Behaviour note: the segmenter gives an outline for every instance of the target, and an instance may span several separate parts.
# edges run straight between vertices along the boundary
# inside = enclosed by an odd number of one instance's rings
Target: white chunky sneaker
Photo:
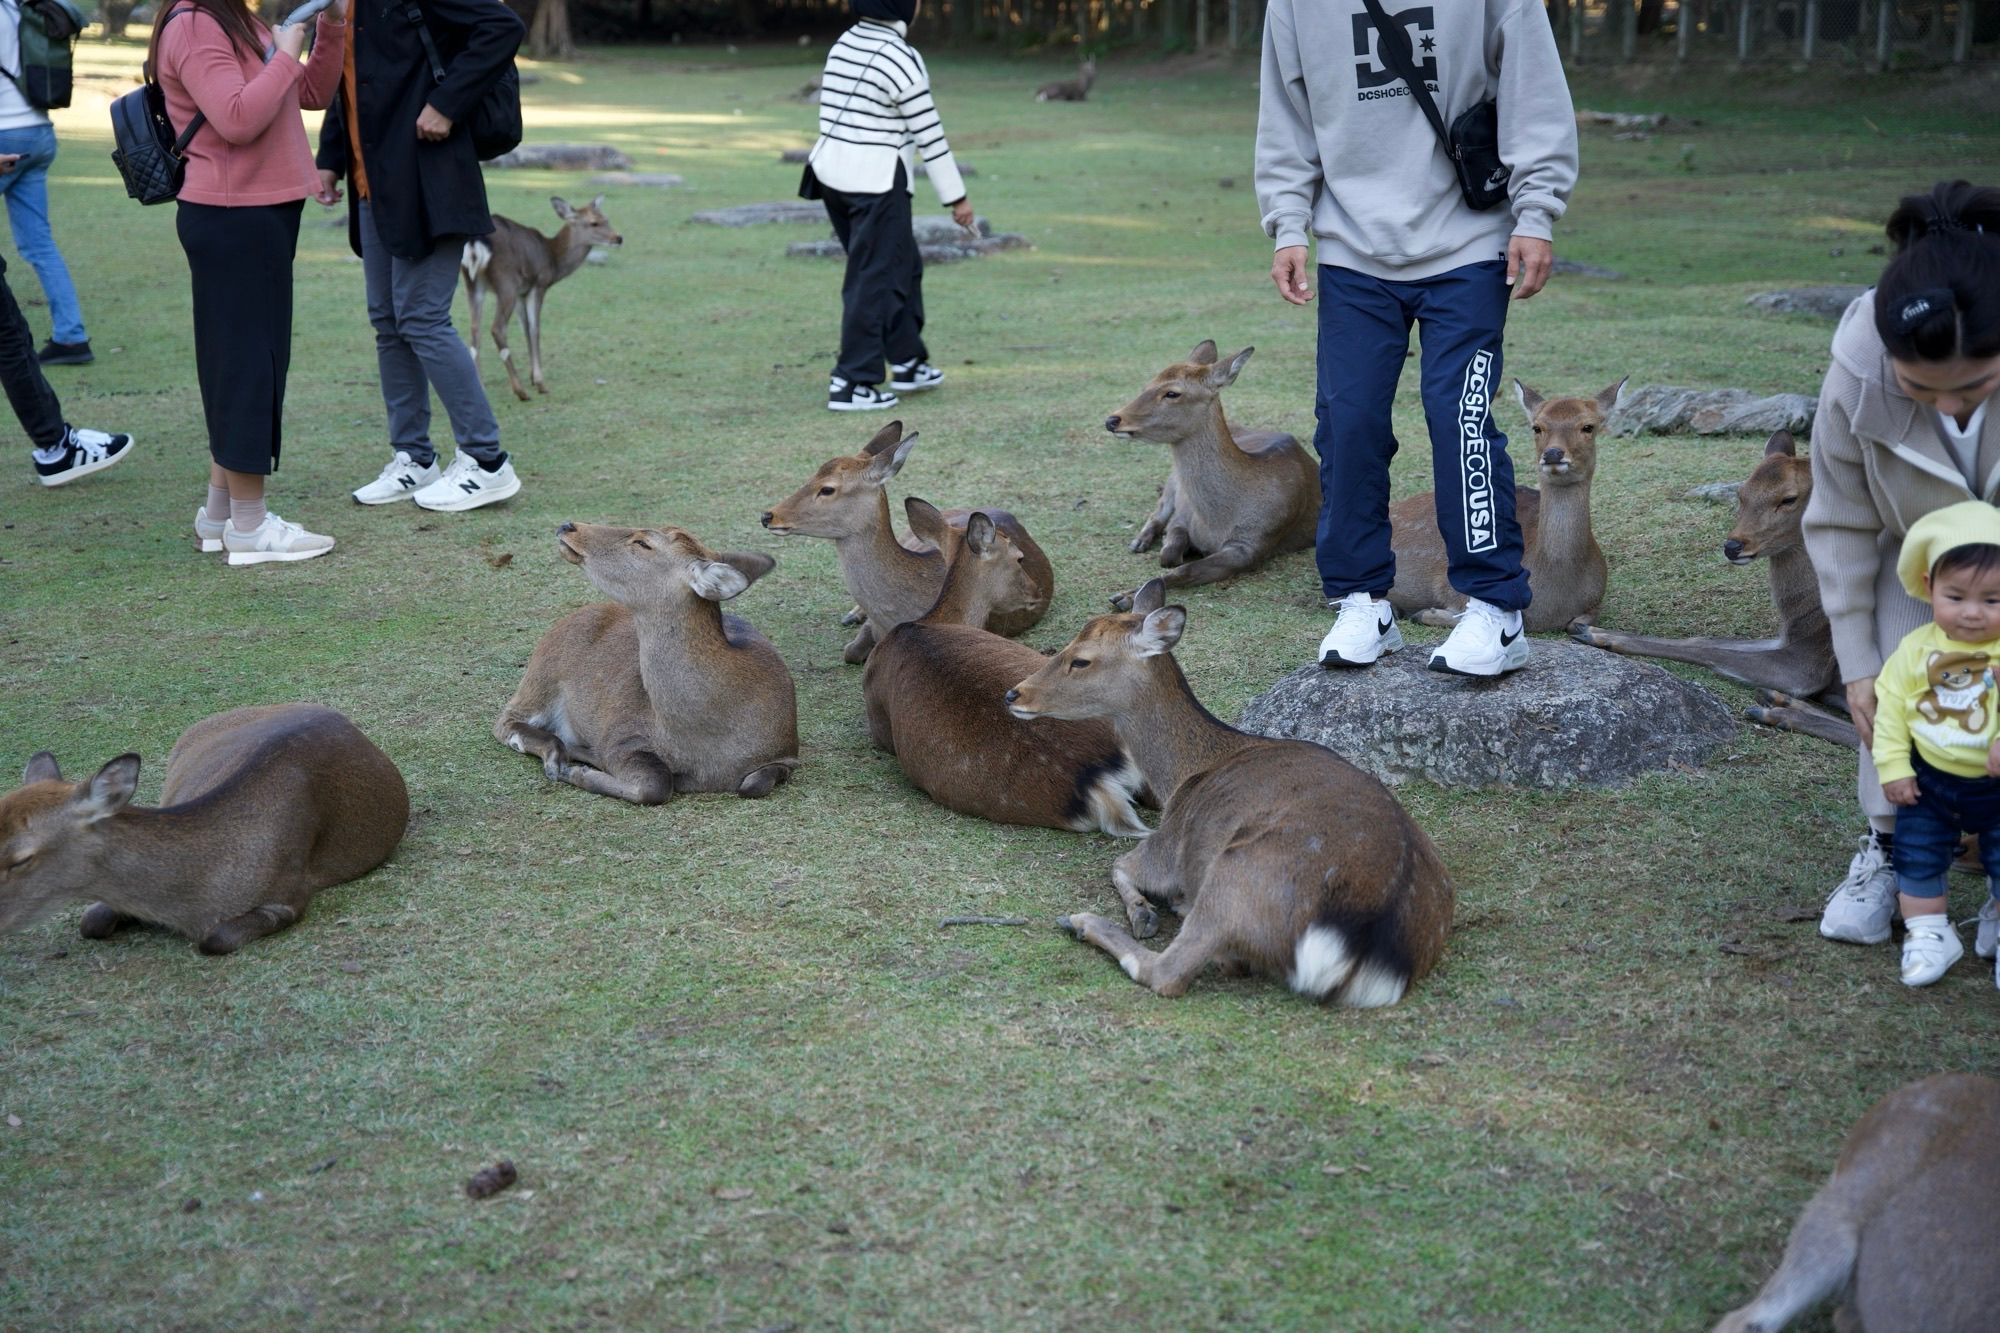
[[[934,388],[941,384],[944,378],[943,372],[927,362],[917,361],[890,367],[890,388],[898,393],[919,392]]]
[[[862,411],[879,410],[898,406],[899,400],[895,394],[881,390],[871,385],[852,383],[843,377],[833,376],[829,382],[827,408],[837,411]]]
[[[1990,896],[1982,905],[1976,919],[1976,926],[1974,951],[1978,958],[1994,958],[1996,954],[1996,944],[2000,944],[2000,903]]]
[[[1525,664],[1529,653],[1521,613],[1504,611],[1478,599],[1468,599],[1464,613],[1445,641],[1434,650],[1428,664],[1431,670],[1460,675],[1491,678],[1518,669]]]
[[[1319,650],[1319,664],[1326,669],[1361,667],[1372,664],[1385,654],[1401,648],[1404,642],[1396,622],[1393,608],[1386,600],[1378,601],[1365,591],[1345,595],[1331,604],[1338,609],[1334,624],[1322,641]]]
[[[1939,914],[1915,917],[1907,921],[1901,960],[1901,979],[1906,986],[1919,987],[1935,984],[1963,954],[1964,950],[1946,914]]]
[[[382,505],[409,498],[439,479],[440,471],[434,462],[421,467],[415,465],[407,452],[398,451],[375,480],[352,492],[352,498],[362,505]]]
[[[223,541],[227,520],[213,520],[207,517],[206,504],[198,507],[195,517],[194,526],[198,551],[205,554],[219,553],[224,549]]]
[[[438,479],[417,491],[412,497],[417,506],[431,511],[458,512],[474,509],[504,500],[518,493],[522,485],[511,465],[511,459],[504,459],[497,470],[487,471],[471,456],[460,451]]]
[[[1895,879],[1887,850],[1881,845],[1878,835],[1873,830],[1860,840],[1846,876],[1827,901],[1819,925],[1819,933],[1827,939],[1869,945],[1888,941],[1897,901]]]
[[[306,531],[301,525],[283,520],[273,513],[267,512],[264,522],[250,534],[240,533],[231,525],[226,527],[222,540],[229,566],[246,566],[269,562],[287,562],[305,560],[326,554],[334,548],[334,538]]]

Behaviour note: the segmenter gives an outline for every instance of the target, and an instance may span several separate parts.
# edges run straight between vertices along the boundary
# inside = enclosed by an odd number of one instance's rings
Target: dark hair
[[[1961,180],[1936,184],[1928,194],[1904,196],[1886,226],[1895,253],[1876,286],[1874,305],[1876,328],[1892,359],[1933,362],[2000,355],[2000,188],[1976,186]]]
[[[1976,578],[2000,569],[2000,546],[1992,543],[1978,542],[1952,547],[1937,558],[1930,572],[1932,582],[1950,574],[1958,574],[1971,578]]]
[[[154,77],[158,78],[158,50],[168,15],[181,6],[207,14],[219,25],[234,47],[245,54],[261,51],[264,44],[256,29],[256,22],[246,0],[159,0],[145,63]],[[191,16],[178,21],[192,22]]]

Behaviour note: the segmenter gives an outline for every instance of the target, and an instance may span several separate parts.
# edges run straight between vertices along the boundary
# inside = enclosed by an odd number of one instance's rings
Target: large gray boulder
[[[1478,680],[1428,670],[1428,651],[1415,643],[1366,669],[1327,671],[1312,663],[1287,675],[1245,707],[1241,724],[1247,731],[1319,742],[1390,784],[1421,778],[1448,787],[1550,787],[1618,784],[1649,771],[1699,764],[1738,731],[1734,713],[1711,691],[1677,678],[1652,663],[1565,641],[1535,641],[1527,666],[1496,681]]]
[[[624,153],[608,145],[578,144],[524,144],[486,164],[491,167],[506,169],[529,169],[615,171],[629,170],[634,164]]]
[[[1005,250],[1032,248],[1024,235],[1012,233],[995,233],[986,217],[975,217],[973,234],[969,234],[947,215],[920,214],[912,217],[912,229],[924,262],[929,265],[951,263]],[[818,241],[793,243],[787,246],[787,254],[793,257],[844,258],[845,251],[836,238]]]
[[[1761,396],[1742,389],[1703,389],[1679,386],[1644,386],[1627,391],[1607,420],[1614,435],[1657,434],[1768,434],[1783,428],[1801,436],[1809,432],[1818,402],[1804,394],[1788,393]]]
[[[752,203],[694,213],[692,221],[734,228],[772,224],[787,224],[826,223],[827,216],[824,206],[816,201],[792,200]]]
[[[1855,298],[1859,297],[1866,289],[1858,285],[1832,285],[1779,290],[1752,295],[1746,302],[1751,307],[1768,313],[1808,315],[1826,319],[1838,319]]]
[[[651,173],[620,171],[609,171],[592,176],[591,184],[603,186],[631,186],[666,189],[679,188],[686,183],[680,174],[668,173]]]

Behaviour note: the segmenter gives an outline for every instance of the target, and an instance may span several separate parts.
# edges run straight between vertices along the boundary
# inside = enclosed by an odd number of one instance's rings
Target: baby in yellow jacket
[[[1891,852],[1905,927],[1901,974],[1905,985],[1922,986],[1936,982],[1964,953],[1947,913],[1946,878],[1964,832],[1977,834],[1990,895],[2000,902],[2000,697],[1995,672],[2000,666],[2000,509],[1973,500],[1933,512],[1911,526],[1899,555],[1898,576],[1912,595],[1932,603],[1934,620],[1904,638],[1876,678],[1877,706],[1871,748],[1886,798],[1898,808]],[[1974,945],[1982,957],[1994,953],[1994,912],[1990,903]]]

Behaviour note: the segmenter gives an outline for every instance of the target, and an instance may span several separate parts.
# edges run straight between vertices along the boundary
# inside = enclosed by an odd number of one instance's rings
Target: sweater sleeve
[[[1860,444],[1849,425],[1859,385],[1837,363],[1827,371],[1813,425],[1810,464],[1814,487],[1802,523],[1805,544],[1818,580],[1822,603],[1828,617],[1842,682],[1851,682],[1876,676],[1883,663],[1875,626],[1875,589],[1881,562],[1878,542],[1884,525],[1871,496]]]
[[[267,130],[281,112],[296,108],[295,89],[305,69],[296,59],[283,53],[274,53],[253,78],[244,79],[238,51],[218,23],[205,13],[195,12],[186,22],[174,24],[162,40],[164,66],[173,70],[208,123],[228,143],[239,146],[253,142]]]
[[[1539,0],[1523,0],[1499,26],[1498,131],[1500,156],[1510,169],[1509,191],[1516,235],[1551,240],[1554,222],[1562,216],[1578,175],[1579,151],[1574,108],[1545,5]]]
[[[323,116],[315,165],[319,169],[333,172],[338,179],[348,176],[350,149],[342,97],[337,94]]]
[[[1263,228],[1278,249],[1308,245],[1313,211],[1324,178],[1293,21],[1291,0],[1270,0],[1266,15],[1255,153],[1254,180]]]
[[[322,110],[329,106],[340,84],[344,62],[345,45],[349,31],[347,23],[335,21],[322,14],[317,21],[313,46],[305,66],[300,91],[300,105],[305,110]]]
[[[1880,780],[1885,784],[1916,775],[1911,758],[1912,746],[1909,728],[1909,714],[1925,677],[1914,668],[1919,649],[1913,646],[1914,636],[1903,641],[1878,673],[1876,682],[1877,708],[1871,752]]]
[[[964,199],[967,193],[962,178],[942,129],[941,118],[933,100],[927,67],[918,55],[914,81],[897,92],[896,99],[908,132],[941,203],[948,207]]]

